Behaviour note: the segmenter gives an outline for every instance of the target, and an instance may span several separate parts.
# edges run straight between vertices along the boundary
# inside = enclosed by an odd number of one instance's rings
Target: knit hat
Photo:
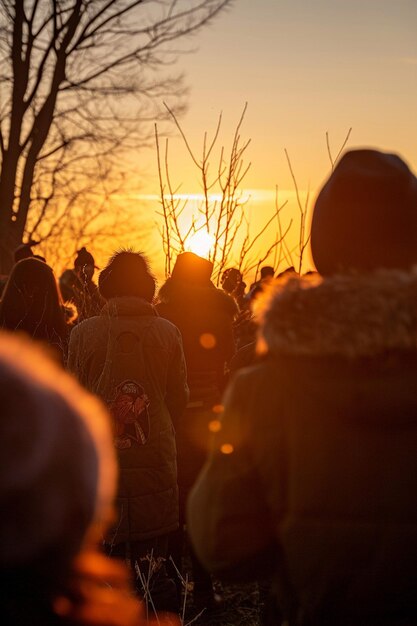
[[[84,247],[77,251],[77,255],[74,261],[74,266],[75,268],[79,267],[83,267],[87,265],[92,266],[98,269],[95,265],[95,261],[93,255]]]
[[[173,281],[180,281],[188,284],[204,286],[211,285],[210,280],[213,269],[213,262],[199,256],[192,252],[187,251],[178,255],[173,269],[171,277]]]
[[[116,468],[107,415],[97,400],[82,390],[79,385],[27,341],[2,333],[0,341],[0,403],[2,414],[0,422],[0,568],[16,567],[42,561],[45,555],[59,566],[68,562],[77,554],[90,526],[108,516],[113,500],[116,476]]]
[[[323,275],[354,270],[364,272],[380,268],[408,268],[417,262],[417,180],[406,164],[399,156],[368,149],[346,151],[317,197],[312,220],[311,237],[312,254],[317,270]]]

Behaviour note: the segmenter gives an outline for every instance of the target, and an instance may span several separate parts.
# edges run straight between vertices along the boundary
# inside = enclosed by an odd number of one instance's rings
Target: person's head
[[[52,268],[44,262],[32,257],[18,262],[13,267],[4,290],[0,308],[0,327],[10,330],[20,330],[24,331],[34,338],[52,340],[65,337],[67,332],[58,289],[55,277]]]
[[[228,268],[222,273],[221,280],[221,285],[224,291],[230,294],[235,291],[236,288],[241,284],[242,280],[242,274],[238,269],[234,268]]]
[[[359,149],[346,152],[337,165],[317,197],[312,220],[311,243],[313,259],[319,273],[326,275],[349,271],[366,272],[381,268],[408,269],[417,262],[417,180],[406,164],[399,156],[369,149]]]
[[[260,268],[260,276],[261,280],[271,280],[274,276],[274,268],[270,266],[264,266]]]
[[[24,244],[22,244],[17,247],[14,251],[14,262],[16,263],[24,259],[29,258],[34,256],[34,254],[31,246],[34,244],[28,243]]]
[[[296,274],[295,268],[292,265],[284,270],[278,273],[276,277],[278,279],[288,278]]]
[[[47,603],[64,586],[74,559],[83,549],[97,542],[113,514],[113,501],[116,479],[116,466],[107,414],[97,400],[85,391],[68,375],[53,363],[29,341],[3,332],[0,337],[0,403],[2,415],[0,422],[0,457],[1,461],[0,484],[0,576],[2,596],[10,610],[17,609],[13,599],[21,593],[22,612],[25,605]],[[2,605],[2,618],[5,609],[3,600]]]
[[[94,274],[94,271],[96,267],[93,255],[83,246],[81,249],[77,251],[77,255],[74,261],[74,270],[77,274],[82,280],[91,280]]]
[[[130,250],[123,250],[114,254],[100,274],[98,284],[100,294],[104,299],[108,300],[115,297],[124,297],[126,296],[142,298],[151,303],[155,294],[156,281],[150,270],[146,257],[141,253]]]
[[[213,263],[205,258],[199,256],[192,252],[187,251],[182,253],[177,256],[176,261],[171,276],[172,281],[184,283],[193,286],[199,286],[203,287],[212,285],[211,280],[211,276],[213,269]]]

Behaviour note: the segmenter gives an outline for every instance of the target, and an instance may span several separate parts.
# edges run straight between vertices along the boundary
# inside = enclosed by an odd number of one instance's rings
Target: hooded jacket
[[[417,545],[417,454],[417,275],[390,269],[361,276],[336,276],[325,279],[290,279],[285,287],[274,286],[261,314],[262,332],[257,349],[267,353],[267,359],[238,373],[226,394],[222,425],[211,456],[193,490],[188,507],[188,528],[197,553],[209,570],[221,577],[237,580],[262,578],[273,571],[275,600],[291,624],[379,624],[416,623]]]
[[[68,367],[85,387],[102,398],[111,409],[118,400],[129,400],[128,395],[117,394],[120,385],[125,382],[138,381],[145,393],[146,409],[140,414],[145,416],[145,422],[127,422],[121,425],[122,430],[134,434],[134,442],[129,442],[124,432],[115,430],[115,441],[118,451],[120,474],[117,503],[119,514],[114,531],[110,535],[111,542],[140,541],[167,533],[178,528],[178,504],[174,424],[184,409],[188,396],[185,364],[180,333],[174,325],[158,316],[151,304],[140,298],[132,297],[117,297],[109,300],[100,315],[83,321],[73,329],[70,338]],[[137,434],[142,427],[141,440]],[[142,398],[138,398],[136,404],[142,402]]]

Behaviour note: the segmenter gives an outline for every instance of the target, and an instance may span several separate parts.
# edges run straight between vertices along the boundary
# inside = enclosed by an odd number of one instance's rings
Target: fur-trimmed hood
[[[395,270],[381,270],[371,274],[357,275],[339,275],[323,279],[317,275],[300,278],[291,278],[285,283],[275,281],[260,300],[256,311],[260,326],[258,345],[258,352],[279,355],[285,354],[318,356],[335,355],[349,358],[378,356],[389,351],[417,351],[417,270],[406,272]]]

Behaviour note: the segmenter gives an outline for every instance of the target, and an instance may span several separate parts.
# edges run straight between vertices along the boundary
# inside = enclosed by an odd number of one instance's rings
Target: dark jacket
[[[208,283],[208,286],[191,285],[169,278],[159,292],[160,302],[156,307],[159,314],[173,323],[179,328],[182,336],[189,377],[190,386],[193,387],[192,375],[204,372],[214,372],[216,376],[219,387],[223,387],[225,366],[235,351],[232,322],[237,312],[237,307],[233,299],[225,293]]]
[[[166,281],[159,294],[162,301],[156,306],[159,314],[174,323],[179,329],[182,335],[187,366],[187,373],[190,396],[186,411],[180,419],[176,433],[178,456],[178,480],[180,491],[180,516],[185,518],[185,503],[188,493],[205,461],[210,441],[209,423],[217,418],[215,411],[219,405],[225,384],[225,367],[234,352],[234,344],[232,323],[237,307],[233,299],[222,291],[214,287],[208,279],[203,285],[187,283],[172,277]]]
[[[212,454],[195,487],[189,502],[189,530],[198,555],[210,570],[220,576],[237,579],[262,577],[272,569],[276,602],[285,617],[298,624],[391,624],[416,622],[417,544],[417,510],[414,503],[417,490],[417,305],[417,275],[386,270],[370,276],[329,278],[321,282],[292,280],[283,291],[278,286],[263,315],[262,342],[269,355],[264,361],[238,373],[226,396],[222,426]]]
[[[68,368],[75,373],[85,387],[103,398],[113,413],[117,404],[123,412],[130,402],[132,410],[139,406],[138,419],[134,416],[123,421],[114,420],[116,445],[120,464],[120,477],[118,494],[119,516],[111,539],[115,544],[129,539],[139,541],[170,532],[178,525],[178,499],[176,477],[176,456],[174,426],[186,404],[188,396],[185,365],[180,334],[177,328],[157,315],[152,305],[139,298],[111,298],[99,316],[87,319],[74,328],[70,337]],[[125,390],[123,383],[132,388],[132,381],[139,383],[143,394],[129,397],[131,390]]]

